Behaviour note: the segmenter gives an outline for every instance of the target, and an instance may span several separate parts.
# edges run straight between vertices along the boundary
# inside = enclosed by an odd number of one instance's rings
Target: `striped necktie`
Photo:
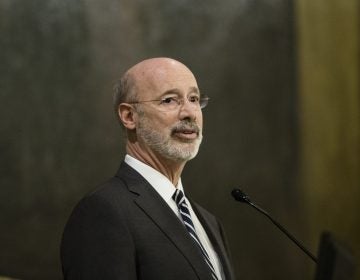
[[[211,271],[211,272],[213,279],[218,280],[218,277],[217,277],[213,266],[211,262],[208,254],[203,246],[200,241],[196,233],[194,225],[192,221],[189,209],[187,204],[185,200],[185,196],[181,190],[177,189],[173,195],[172,197],[176,203],[178,207],[182,220],[187,230],[194,241],[200,250],[203,256],[206,263]]]

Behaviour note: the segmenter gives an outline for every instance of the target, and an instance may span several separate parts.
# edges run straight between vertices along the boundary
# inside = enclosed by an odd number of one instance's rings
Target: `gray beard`
[[[202,139],[202,131],[199,132],[199,137],[195,141],[183,142],[179,140],[173,139],[171,135],[167,135],[156,130],[157,129],[152,128],[149,122],[146,118],[141,118],[137,131],[138,137],[140,137],[148,147],[165,158],[175,161],[188,161],[192,159],[197,155]],[[169,133],[171,133],[171,129],[168,129]]]

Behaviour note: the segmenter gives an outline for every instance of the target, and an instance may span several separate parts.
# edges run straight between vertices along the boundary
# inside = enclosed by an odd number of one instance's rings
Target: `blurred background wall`
[[[211,96],[211,103],[205,111],[204,141],[199,156],[189,163],[183,175],[184,184],[189,194],[221,219],[227,231],[238,279],[313,279],[314,264],[266,220],[250,209],[233,201],[229,194],[232,188],[240,185],[259,204],[268,210],[316,254],[320,232],[327,228],[351,247],[358,260],[360,251],[359,201],[360,163],[359,19],[360,9],[358,0],[215,0],[201,1],[155,0],[151,1],[131,0],[0,0],[0,265],[0,274],[23,279],[61,279],[59,248],[63,227],[75,203],[85,194],[114,174],[124,154],[121,131],[112,114],[112,86],[123,71],[144,58],[158,56],[173,57],[187,64],[197,76],[201,91]]]
[[[297,1],[298,26],[297,30],[298,46],[298,65],[299,115],[301,150],[300,184],[306,196],[307,206],[307,212],[313,247],[317,241],[317,234],[324,228],[331,230],[336,233],[339,238],[346,241],[353,249],[359,264],[360,250],[360,139],[360,28],[360,1],[340,1],[333,0],[327,1],[320,0],[312,1]],[[360,275],[358,271],[358,280]]]

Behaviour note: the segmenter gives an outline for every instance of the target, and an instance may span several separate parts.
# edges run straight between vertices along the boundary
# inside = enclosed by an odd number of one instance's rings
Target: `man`
[[[196,80],[191,71],[180,62],[167,58],[153,58],[141,62],[129,69],[124,75],[115,89],[114,102],[115,110],[126,135],[126,157],[115,177],[84,198],[75,208],[65,228],[61,248],[61,255],[64,277],[69,280],[94,279],[104,280],[111,279],[147,279],[162,280],[181,279],[226,280],[234,278],[228,257],[222,229],[216,218],[195,203],[184,197],[184,191],[180,177],[186,162],[196,156],[202,139],[202,108],[207,105],[208,98],[200,94]]]

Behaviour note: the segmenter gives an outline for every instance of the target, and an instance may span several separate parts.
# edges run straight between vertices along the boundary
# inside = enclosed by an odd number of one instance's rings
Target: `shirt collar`
[[[131,156],[127,154],[124,161],[131,167],[143,176],[150,184],[160,195],[167,203],[172,200],[172,196],[177,188],[184,191],[180,177],[177,186],[174,186],[170,180],[160,172],[146,164]]]

